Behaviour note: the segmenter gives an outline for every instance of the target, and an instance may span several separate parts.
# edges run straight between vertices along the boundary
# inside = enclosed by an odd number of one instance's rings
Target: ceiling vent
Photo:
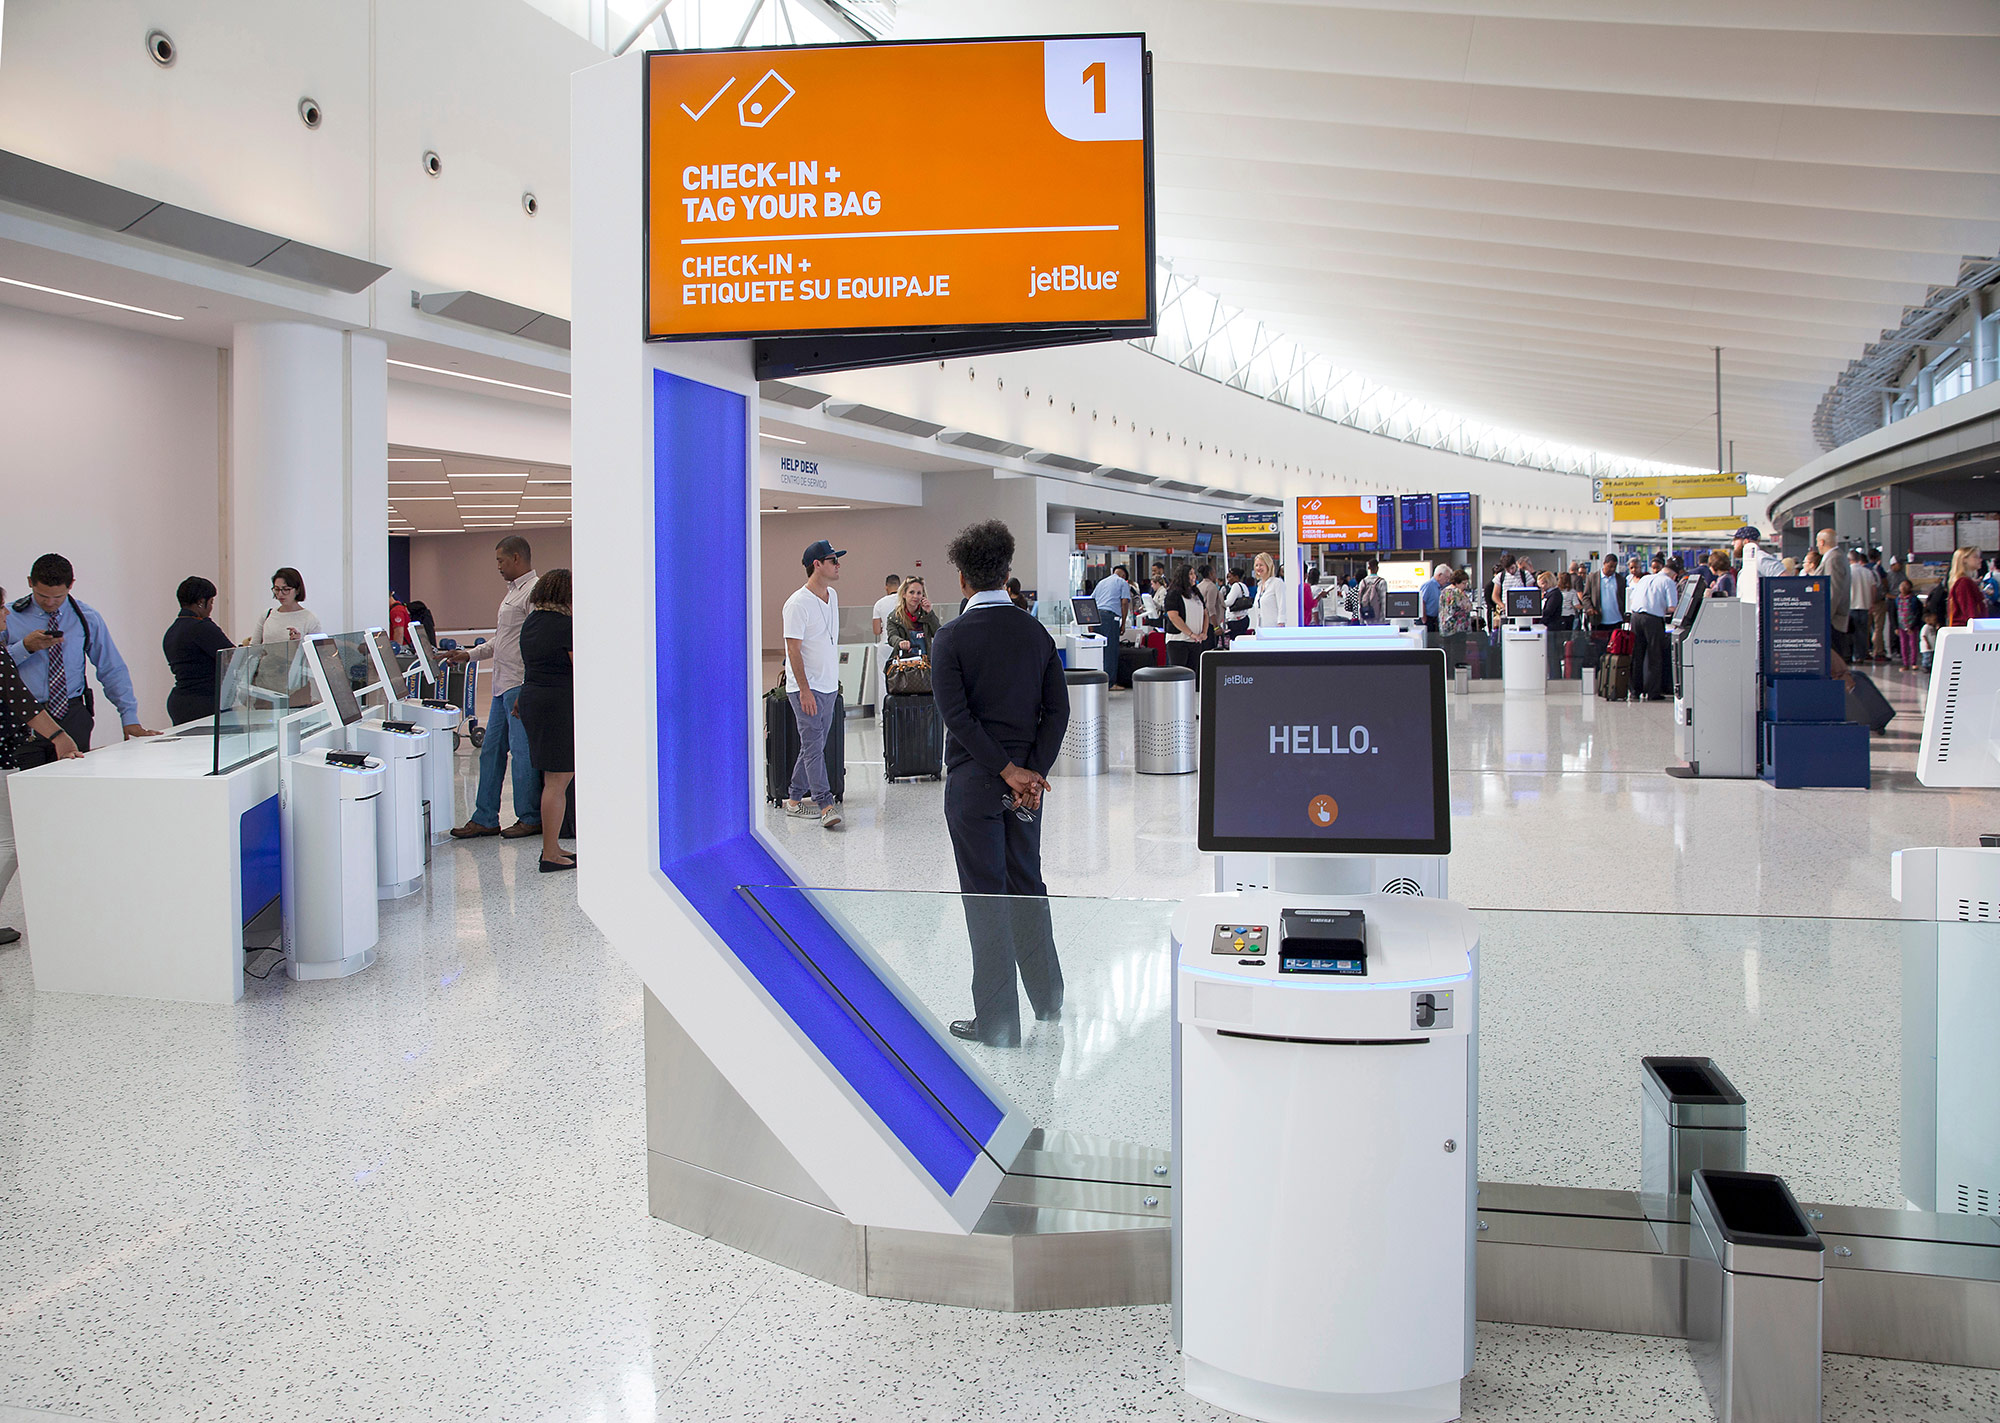
[[[1282,499],[1269,496],[1248,496],[1248,502],[1259,506],[1273,508],[1281,508],[1285,505]]]
[[[1032,447],[956,429],[944,429],[937,436],[939,442],[989,454],[1007,457],[1020,457],[1030,454]]]
[[[765,402],[803,409],[815,408],[828,400],[827,395],[807,388],[780,381],[762,381],[759,386],[760,399]]]
[[[1030,462],[1067,471],[1087,474],[1095,472],[1099,467],[1096,463],[1046,451],[1031,450],[1023,457]]]
[[[827,414],[835,417],[892,431],[926,438],[938,434],[944,426],[858,403],[829,401],[824,407]]]
[[[1097,469],[1096,473],[1103,478],[1134,485],[1152,485],[1153,477],[1122,468],[1105,466]]]
[[[1190,494],[1198,494],[1203,492],[1203,486],[1180,481],[1162,479],[1155,481],[1155,487],[1177,493]]]
[[[424,294],[411,291],[412,306],[429,315],[444,317],[470,325],[547,344],[566,350],[570,348],[571,324],[567,320],[476,292],[464,291]]]
[[[337,291],[359,294],[390,270],[386,267],[159,201],[12,153],[0,150],[0,199],[76,222],[140,238],[222,262]]]

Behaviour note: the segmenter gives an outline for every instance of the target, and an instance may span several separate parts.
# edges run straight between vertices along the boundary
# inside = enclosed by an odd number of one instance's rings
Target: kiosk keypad
[[[1216,925],[1210,953],[1221,955],[1260,955],[1265,952],[1268,941],[1267,925]]]

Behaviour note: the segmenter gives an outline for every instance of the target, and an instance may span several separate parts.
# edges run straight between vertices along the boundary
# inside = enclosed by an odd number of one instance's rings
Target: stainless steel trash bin
[[[1642,1057],[1641,1108],[1641,1204],[1649,1221],[1686,1220],[1693,1171],[1702,1168],[1740,1172],[1747,1166],[1747,1109],[1745,1100],[1710,1057]]]
[[[1197,700],[1195,674],[1189,667],[1174,666],[1139,668],[1132,674],[1135,750],[1134,765],[1137,773],[1163,775],[1188,774],[1197,770],[1196,709]]]
[[[1103,774],[1106,766],[1106,710],[1109,682],[1105,673],[1093,670],[1069,670],[1065,672],[1070,708],[1070,716],[1060,751],[1050,770],[1050,776],[1093,776]]]
[[[1686,1295],[1689,1347],[1718,1423],[1816,1423],[1821,1416],[1821,1388],[1824,1246],[1782,1178],[1768,1174],[1699,1170],[1694,1173]]]

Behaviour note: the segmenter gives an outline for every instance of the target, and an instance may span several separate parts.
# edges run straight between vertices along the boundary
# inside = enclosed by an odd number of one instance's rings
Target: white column
[[[379,338],[298,322],[267,322],[236,325],[230,363],[229,466],[224,544],[227,553],[225,627],[241,638],[270,605],[269,576],[280,565],[298,569],[306,585],[306,603],[329,633],[385,623],[387,614],[386,343]]]

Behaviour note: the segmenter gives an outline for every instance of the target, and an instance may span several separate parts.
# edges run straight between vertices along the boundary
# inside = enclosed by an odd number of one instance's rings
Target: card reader
[[[1359,909],[1285,909],[1280,912],[1279,973],[1366,976],[1365,914]]]

